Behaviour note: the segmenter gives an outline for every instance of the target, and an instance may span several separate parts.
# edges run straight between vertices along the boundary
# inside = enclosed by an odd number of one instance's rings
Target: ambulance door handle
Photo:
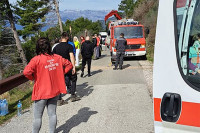
[[[173,109],[174,105],[174,97],[176,96],[172,95],[170,97],[169,109],[168,112],[164,113],[165,116],[172,117],[174,116],[174,110],[173,112],[174,107]],[[166,115],[166,113],[167,113],[167,114]]]
[[[163,121],[174,122],[176,122],[178,119],[180,114],[181,106],[181,98],[179,94],[173,93],[165,93],[162,100],[161,105],[161,117]]]

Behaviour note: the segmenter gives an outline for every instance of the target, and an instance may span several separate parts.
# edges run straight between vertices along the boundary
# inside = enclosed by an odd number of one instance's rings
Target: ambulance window
[[[200,0],[177,0],[177,25],[178,49],[178,53],[180,61],[181,66],[180,66],[183,73],[185,79],[196,89],[200,91]]]

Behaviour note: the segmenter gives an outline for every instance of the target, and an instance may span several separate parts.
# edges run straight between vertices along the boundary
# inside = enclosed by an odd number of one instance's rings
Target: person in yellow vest
[[[77,37],[75,35],[73,39],[75,45],[76,51],[76,62],[75,66],[79,66],[79,59],[80,47],[80,43]]]

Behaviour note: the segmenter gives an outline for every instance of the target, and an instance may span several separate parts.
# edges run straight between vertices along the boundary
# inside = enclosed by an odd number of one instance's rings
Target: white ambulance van
[[[153,88],[154,114],[154,123],[155,133],[200,133],[200,0],[159,0],[159,4],[156,36],[154,60]]]

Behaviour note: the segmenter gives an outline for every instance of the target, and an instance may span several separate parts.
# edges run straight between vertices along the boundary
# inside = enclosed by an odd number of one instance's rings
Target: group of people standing
[[[62,94],[71,94],[70,100],[73,102],[81,99],[76,94],[76,85],[77,79],[76,66],[79,66],[79,52],[82,56],[82,61],[81,76],[82,78],[84,74],[84,70],[86,63],[88,66],[88,76],[91,77],[91,62],[93,54],[95,53],[94,58],[97,59],[100,57],[100,39],[95,34],[91,43],[89,35],[85,39],[82,35],[81,39],[81,43],[79,42],[77,37],[74,37],[72,42],[67,32],[63,32],[60,39],[55,39],[55,43],[52,49],[48,38],[41,38],[37,41],[36,48],[36,53],[37,55],[33,58],[31,60],[25,68],[23,72],[25,76],[30,80],[34,80],[34,85],[32,95],[32,99],[34,102],[34,116],[33,129],[33,133],[38,133],[40,130],[42,122],[42,114],[46,105],[49,118],[49,132],[54,133],[56,128],[57,122],[57,118],[56,111],[57,105],[62,105],[68,102],[62,99]]]

